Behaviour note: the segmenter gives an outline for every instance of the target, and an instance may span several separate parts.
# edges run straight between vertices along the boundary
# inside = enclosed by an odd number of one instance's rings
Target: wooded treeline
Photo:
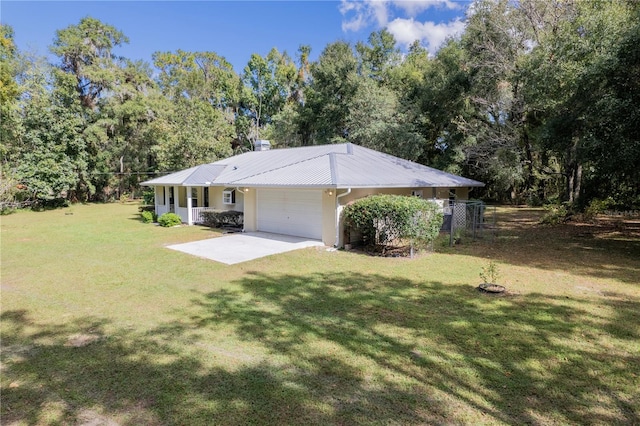
[[[485,182],[486,198],[535,204],[566,201],[580,208],[597,199],[619,207],[638,207],[640,197],[640,1],[518,0],[480,0],[470,6],[465,33],[458,39],[448,41],[433,57],[416,42],[403,54],[388,31],[373,32],[367,41],[352,45],[339,41],[326,46],[316,61],[310,61],[310,47],[302,45],[293,57],[274,48],[265,57],[254,53],[240,74],[222,57],[213,52],[155,52],[151,64],[117,56],[117,47],[130,41],[117,28],[89,17],[56,33],[50,50],[58,59],[54,63],[15,48],[11,26],[1,26],[0,67],[2,201],[31,199],[42,203],[112,199],[137,190],[139,182],[155,175],[221,159],[250,148],[255,139],[268,139],[277,147],[351,142]]]

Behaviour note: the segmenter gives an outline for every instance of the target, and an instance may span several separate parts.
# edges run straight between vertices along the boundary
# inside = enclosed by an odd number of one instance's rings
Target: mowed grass
[[[163,228],[139,223],[136,204],[81,205],[42,213],[26,212],[1,217],[2,425],[73,424],[144,425],[337,424],[640,424],[640,221],[621,223],[602,220],[592,224],[545,227],[536,225],[539,209],[499,208],[497,235],[451,248],[436,245],[438,252],[413,259],[379,258],[351,252],[308,249],[229,266],[166,249],[166,245],[220,235],[204,227]],[[480,271],[491,260],[496,261],[509,294],[497,298],[477,292]]]

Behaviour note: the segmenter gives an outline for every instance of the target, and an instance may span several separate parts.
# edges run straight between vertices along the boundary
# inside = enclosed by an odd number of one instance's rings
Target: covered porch
[[[166,185],[162,186],[154,186],[155,204],[155,211],[158,216],[167,213],[174,213],[180,216],[183,223],[190,225],[201,223],[203,222],[202,212],[207,211],[220,211],[229,210],[244,211],[244,190],[239,188],[230,188],[207,186],[193,186]]]

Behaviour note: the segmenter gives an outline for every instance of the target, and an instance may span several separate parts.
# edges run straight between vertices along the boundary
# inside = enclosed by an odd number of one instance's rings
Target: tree
[[[317,62],[311,65],[312,80],[307,90],[307,100],[303,114],[302,121],[305,127],[304,131],[313,136],[306,144],[323,144],[344,142],[348,136],[348,127],[349,103],[356,93],[358,84],[357,65],[357,60],[350,45],[344,42],[337,42],[329,45],[323,50]]]
[[[291,80],[293,68],[287,63],[279,75],[283,76],[285,82],[291,89],[290,94],[281,109],[273,115],[268,127],[264,131],[265,137],[273,141],[277,146],[286,147],[309,145],[312,136],[308,120],[310,115],[304,113],[307,99],[307,88],[311,80],[311,64],[308,59],[312,49],[307,45],[301,45],[298,50],[298,57],[299,63],[295,79]]]
[[[528,71],[535,84],[528,94],[531,103],[538,112],[540,124],[537,130],[542,150],[558,158],[560,175],[564,178],[564,190],[561,197],[577,206],[584,206],[590,199],[611,197],[626,200],[627,206],[637,195],[637,162],[639,158],[637,138],[637,121],[633,118],[638,116],[637,96],[638,56],[638,5],[632,2],[611,1],[607,2],[575,2],[570,10],[563,9],[572,18],[559,21],[551,30],[540,34],[540,44],[533,49]],[[588,187],[582,184],[589,181]]]
[[[230,155],[235,134],[234,127],[237,123],[237,118],[242,92],[241,81],[226,59],[213,52],[188,52],[179,50],[175,53],[167,52],[155,52],[154,63],[161,71],[158,77],[158,84],[166,98],[154,100],[160,106],[157,110],[157,118],[151,126],[150,134],[155,136],[156,143],[151,150],[157,162],[157,169],[163,171],[173,171],[207,162],[211,162]]]
[[[234,132],[233,126],[227,122],[220,111],[211,107],[208,103],[198,100],[181,99],[162,112],[162,116],[152,125],[158,130],[154,133],[163,136],[153,150],[157,158],[157,168],[161,171],[175,171],[205,163],[212,162],[231,155],[231,142]]]
[[[245,85],[243,100],[244,114],[250,117],[254,125],[254,131],[249,139],[260,139],[260,130],[271,122],[274,116],[282,110],[287,102],[293,102],[296,96],[296,87],[299,74],[294,63],[286,53],[280,53],[275,47],[264,57],[254,53],[245,68],[242,79]]]
[[[134,191],[137,188],[141,173],[152,171],[156,168],[152,148],[157,143],[158,135],[154,133],[152,123],[158,119],[159,113],[164,107],[161,94],[151,76],[152,72],[148,64],[141,61],[135,62],[124,60],[116,71],[116,83],[110,94],[99,101],[99,114],[94,122],[89,125],[85,133],[92,135],[104,148],[103,153],[95,153],[102,161],[94,166],[101,171],[93,177],[95,186],[102,188],[98,196],[107,199],[114,196]],[[117,187],[118,193],[114,194]]]
[[[366,77],[371,78],[377,81],[381,81],[385,80],[387,76],[387,72],[400,62],[400,52],[396,45],[395,37],[386,29],[379,30],[381,31],[371,33],[368,39],[368,45],[361,42],[356,43],[356,52],[358,53],[359,65],[359,75]]]
[[[18,106],[18,100],[20,93],[20,89],[16,81],[18,73],[18,53],[13,40],[14,35],[13,30],[10,26],[4,25],[0,25],[0,158],[2,162],[2,166],[6,165],[12,154],[12,147],[20,137],[20,122]]]
[[[413,117],[409,112],[403,109],[395,92],[384,86],[380,86],[375,80],[368,78],[362,78],[353,97],[348,103],[349,111],[346,122],[348,135],[346,139],[351,142],[367,147],[414,161],[419,158],[425,145],[426,141],[417,130],[412,121]]]
[[[158,77],[158,83],[164,94],[173,100],[184,97],[190,99],[197,99],[208,102],[212,107],[218,109],[226,114],[233,115],[237,112],[238,104],[240,100],[240,80],[238,75],[234,72],[231,64],[223,57],[213,52],[190,52],[179,50],[175,52],[157,52],[153,54],[154,65],[160,70]]]
[[[532,25],[517,5],[506,0],[495,1],[480,1],[474,4],[474,10],[463,38],[463,42],[470,70],[471,85],[469,90],[470,100],[474,107],[472,115],[458,118],[457,125],[465,136],[464,151],[468,162],[475,165],[485,181],[492,182],[502,192],[510,189],[514,198],[530,192],[534,186],[532,145],[530,135],[528,106],[523,98],[523,86],[528,85],[520,70],[519,65],[530,52],[533,35]]]
[[[82,134],[83,122],[74,105],[79,108],[79,102],[76,96],[73,84],[63,75],[57,75],[39,59],[35,58],[25,74],[22,113],[22,121],[24,128],[24,134],[20,142],[20,155],[16,162],[15,176],[31,198],[41,203],[46,203],[66,198],[78,187],[81,177],[86,175],[86,156]],[[48,92],[48,86],[53,86],[53,92]]]
[[[94,109],[98,98],[105,89],[110,89],[115,82],[114,67],[114,61],[113,48],[129,41],[127,37],[117,29],[94,18],[87,17],[82,19],[78,25],[72,25],[62,30],[58,30],[51,51],[62,59],[61,69],[75,76],[76,82],[76,88],[82,104],[85,108]]]

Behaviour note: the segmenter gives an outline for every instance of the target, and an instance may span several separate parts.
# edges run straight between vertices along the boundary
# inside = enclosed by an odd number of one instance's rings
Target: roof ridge
[[[336,160],[336,152],[329,153],[330,172],[332,184],[333,184],[337,185],[338,181],[338,170]]]
[[[295,165],[309,161],[326,156],[333,152],[326,152],[321,154],[311,157],[306,158],[302,160],[291,162],[278,167],[276,167],[246,176],[241,177],[228,182],[233,183],[238,181],[247,179],[251,178],[278,170]]]
[[[204,165],[198,165],[188,168],[183,171],[191,170],[191,172],[184,177],[183,181],[186,180],[195,174],[199,168],[203,166]],[[174,173],[178,173],[180,172],[176,172]]]

